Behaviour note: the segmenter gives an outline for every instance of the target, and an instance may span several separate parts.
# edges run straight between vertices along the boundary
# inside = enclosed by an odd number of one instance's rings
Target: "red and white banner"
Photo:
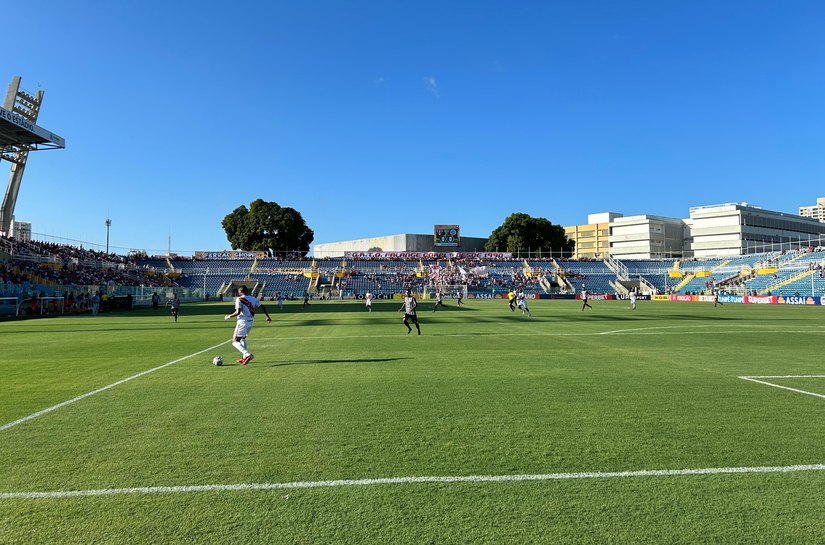
[[[379,259],[394,258],[417,259],[449,259],[453,258],[472,259],[511,259],[513,254],[504,252],[399,252],[356,252],[352,251],[343,253],[345,258],[354,259]]]

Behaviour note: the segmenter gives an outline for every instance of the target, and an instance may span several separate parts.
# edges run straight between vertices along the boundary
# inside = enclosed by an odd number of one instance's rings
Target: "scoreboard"
[[[434,245],[437,247],[458,247],[460,240],[460,229],[459,225],[434,225]]]

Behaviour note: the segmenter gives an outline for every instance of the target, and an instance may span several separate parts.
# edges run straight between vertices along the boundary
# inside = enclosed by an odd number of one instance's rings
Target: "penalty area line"
[[[279,483],[257,483],[178,486],[163,486],[83,490],[16,492],[0,492],[0,500],[17,499],[38,499],[137,494],[187,493],[202,492],[255,491],[323,488],[407,484],[450,483],[503,483],[533,481],[558,481],[584,479],[634,478],[709,475],[789,473],[821,471],[825,470],[825,464],[813,464],[809,465],[707,468],[697,469],[662,470],[645,470],[610,472],[558,473],[544,474],[496,475],[444,476],[430,476],[314,481],[303,481]]]
[[[185,360],[204,353],[213,350],[230,342],[231,339],[210,347],[177,359],[118,381],[57,404],[9,423],[0,426],[0,432],[41,416],[91,396],[105,391],[135,379],[162,369]]]
[[[737,378],[744,380],[776,388],[825,399],[825,395],[800,389],[790,387],[759,379],[764,379],[768,378],[773,379],[816,378],[825,378],[825,375],[777,375],[773,376],[740,376]]]

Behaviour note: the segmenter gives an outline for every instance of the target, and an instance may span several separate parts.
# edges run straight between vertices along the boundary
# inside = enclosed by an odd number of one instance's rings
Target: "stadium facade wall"
[[[313,256],[318,258],[331,257],[343,257],[346,252],[450,252],[454,251],[467,252],[482,252],[487,239],[475,237],[460,237],[460,247],[436,247],[433,234],[398,234],[346,241],[327,243],[321,243],[313,245]]]

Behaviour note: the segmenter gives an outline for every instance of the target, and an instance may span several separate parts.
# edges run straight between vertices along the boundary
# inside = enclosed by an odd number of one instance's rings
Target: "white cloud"
[[[430,92],[433,93],[436,98],[440,98],[440,96],[437,82],[435,77],[429,76],[424,78],[425,85]]]
[[[386,82],[386,79],[383,77],[379,77],[374,80],[374,84],[376,87],[380,87],[382,85]]]

